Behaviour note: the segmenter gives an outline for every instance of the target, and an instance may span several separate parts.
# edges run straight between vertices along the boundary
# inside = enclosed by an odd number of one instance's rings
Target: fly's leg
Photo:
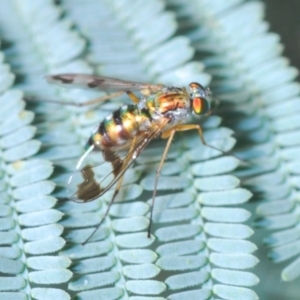
[[[175,133],[178,131],[184,131],[193,130],[193,129],[197,130],[201,140],[203,144],[209,147],[225,153],[225,152],[213,146],[207,144],[204,138],[201,126],[197,124],[185,124],[181,125],[178,125],[162,133],[161,138],[165,139],[169,138],[166,145],[160,162],[157,170],[156,173],[154,189],[152,197],[152,204],[150,214],[150,221],[148,229],[148,238],[150,237],[152,221],[153,211],[155,200],[156,193],[157,189],[158,181],[161,171],[163,165],[168,152],[171,145],[171,143]]]
[[[129,152],[131,155],[129,155],[123,160],[122,165],[119,172],[116,176],[122,172],[124,172],[123,173],[118,180],[117,183],[114,193],[103,216],[100,222],[93,231],[90,235],[82,244],[83,245],[85,245],[88,241],[95,233],[100,227],[104,221],[108,214],[113,203],[119,192],[122,185],[123,180],[125,172],[126,171],[123,171],[125,165],[125,167],[127,166],[129,162],[135,154],[135,151],[134,151],[136,143],[136,137],[135,137],[132,142]]]
[[[173,137],[176,131],[176,127],[166,132],[168,132],[168,135],[165,135],[164,138],[168,138],[167,144],[166,145],[160,162],[158,168],[156,172],[155,182],[154,189],[152,197],[152,203],[150,213],[150,222],[148,228],[148,233],[147,235],[149,239],[150,237],[152,221],[153,211],[155,200],[156,193],[157,189],[158,181],[161,171],[163,165],[168,152],[172,142]]]
[[[134,93],[130,91],[126,91],[127,94],[132,101],[132,102],[136,104],[140,102],[140,100]]]
[[[173,128],[169,130],[164,132],[161,136],[163,138],[168,138],[170,134],[170,132],[174,130],[176,131],[180,131],[197,130],[202,143],[206,146],[219,151],[224,154],[226,154],[226,152],[218,148],[211,145],[207,144],[204,138],[203,132],[201,126],[198,124],[180,124],[182,125],[178,125]]]
[[[112,205],[113,204],[116,197],[117,196],[122,185],[124,174],[123,174],[118,181],[113,195],[109,203],[104,215],[103,215],[101,220],[99,223],[88,237],[82,244],[83,245],[85,245],[89,240],[96,232],[100,227],[104,221],[108,214]]]
[[[211,148],[219,151],[223,154],[227,154],[229,153],[211,145],[207,144],[204,138],[203,132],[201,126],[198,124],[180,124],[182,125],[178,125],[171,129],[165,132],[160,136],[163,138],[168,138],[168,137],[170,133],[169,132],[173,130],[180,131],[184,131],[193,130],[193,129],[197,130],[200,138],[203,144],[204,145]],[[249,162],[243,160],[233,154],[229,154],[239,160],[244,166],[251,166],[251,164],[249,164]]]

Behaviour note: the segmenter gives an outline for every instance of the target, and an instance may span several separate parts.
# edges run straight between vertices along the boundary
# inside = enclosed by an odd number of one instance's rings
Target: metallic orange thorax
[[[97,129],[90,139],[87,146],[93,145],[99,149],[110,148],[115,150],[125,148],[130,144],[134,137],[140,136],[161,120],[162,117],[169,119],[170,121],[166,128],[166,129],[182,122],[186,118],[190,108],[190,101],[189,96],[185,89],[177,88],[165,88],[143,100],[143,98],[140,103],[123,106],[107,117],[102,121]]]
[[[146,105],[153,114],[155,111],[159,113],[163,114],[177,110],[184,109],[189,110],[190,106],[189,96],[185,89],[177,88],[165,88],[159,92],[149,97],[146,101]]]

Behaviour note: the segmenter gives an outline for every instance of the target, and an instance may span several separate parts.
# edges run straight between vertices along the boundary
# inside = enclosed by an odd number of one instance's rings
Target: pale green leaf
[[[77,294],[76,299],[81,300],[97,300],[100,298],[111,300],[119,299],[124,294],[124,290],[118,287],[115,287],[111,288],[103,288],[99,290],[94,290],[90,291],[80,292]]]
[[[44,300],[59,299],[63,300],[67,300],[71,299],[69,295],[64,291],[59,289],[51,288],[33,288],[31,294],[34,298],[35,299]]]
[[[254,300],[259,299],[255,293],[251,290],[246,288],[238,287],[234,287],[226,285],[215,285],[214,289],[214,293],[219,296],[226,299],[234,299],[239,300],[237,299]]]
[[[0,247],[0,256],[8,258],[13,259],[19,258],[21,253],[20,249],[19,249],[16,247]]]
[[[201,215],[206,219],[209,221],[222,222],[237,223],[241,223],[247,221],[250,217],[251,215],[247,210],[235,208],[210,208],[206,207],[201,210]]]
[[[30,140],[8,149],[3,152],[3,157],[5,161],[10,162],[23,159],[32,156],[37,153],[41,146],[41,142],[36,140]]]
[[[28,185],[23,187],[17,188],[14,190],[13,195],[16,199],[21,200],[26,200],[26,199],[50,194],[54,189],[55,188],[55,184],[51,181],[47,180],[48,181],[42,181]]]
[[[194,182],[194,186],[200,191],[215,191],[217,186],[220,190],[226,190],[235,188],[239,185],[239,181],[236,177],[229,175],[225,175],[221,176],[214,176],[206,178],[197,178]]]
[[[192,207],[186,207],[188,208],[183,208],[167,209],[160,211],[155,210],[153,216],[153,220],[158,223],[176,222],[176,221],[180,222],[181,221],[191,220],[197,216],[198,212],[196,208]]]
[[[236,271],[220,269],[214,269],[213,268],[212,273],[213,278],[222,283],[225,284],[240,286],[252,286],[258,284],[259,280],[256,276],[251,273],[247,272]]]
[[[292,281],[299,277],[300,276],[299,271],[299,269],[300,259],[298,258],[295,260],[286,267],[283,269],[282,273],[282,277],[284,281]]]
[[[174,191],[175,190],[181,190],[186,188],[190,186],[191,182],[188,178],[175,176],[168,176],[170,177],[164,176],[160,176],[160,178],[157,186],[157,190],[160,191],[166,190],[170,190]],[[145,178],[141,181],[141,185],[145,190],[149,190],[152,191],[154,186],[155,181],[155,177],[151,176],[152,177]]]
[[[83,246],[84,245],[77,245],[72,247],[66,248],[60,252],[61,255],[66,256],[73,260],[86,258],[91,257],[93,257],[101,255],[106,254],[111,251],[112,247],[113,247],[111,242],[109,241],[105,241],[103,242],[89,243]]]
[[[169,297],[169,299],[174,300],[186,299],[195,300],[206,300],[210,298],[211,296],[211,294],[210,290],[206,289],[198,289],[200,290],[195,290],[183,292],[172,294]]]
[[[157,258],[157,254],[154,252],[150,250],[144,249],[145,250],[141,249],[141,250],[136,249],[134,250],[121,250],[120,253],[120,259],[126,263],[136,264],[141,263],[150,263],[154,262]]]
[[[257,250],[257,246],[249,241],[234,239],[209,238],[207,243],[208,247],[212,249],[217,252],[230,253],[241,253],[248,254],[253,252]]]
[[[167,300],[166,298],[157,296],[132,296],[128,299],[133,300]]]
[[[24,240],[30,241],[39,240],[45,238],[52,238],[57,237],[61,235],[63,231],[63,227],[60,225],[55,223],[53,224],[45,225],[37,227],[24,229],[22,231],[22,236]]]
[[[9,258],[1,257],[0,258],[0,272],[6,274],[19,274],[24,270],[25,264],[20,261],[14,260]]]
[[[78,274],[85,274],[103,271],[107,270],[111,268],[115,265],[117,261],[114,257],[110,256],[106,256],[102,257],[99,257],[87,259],[83,259],[79,261],[72,266],[72,271]]]
[[[134,218],[130,218],[119,220],[114,220],[112,226],[113,229],[118,232],[135,232],[144,230],[148,228],[149,224],[149,220],[145,217],[132,217]]]
[[[56,268],[54,269],[49,269],[41,271],[36,271],[30,272],[29,276],[29,280],[33,283],[40,284],[54,284],[66,282],[72,277],[72,273],[68,270],[61,268]]]
[[[189,241],[184,241],[169,243],[159,246],[156,250],[159,255],[163,257],[164,256],[168,256],[174,255],[178,256],[182,255],[193,254],[203,249],[205,245],[202,241],[198,240],[191,240]]]
[[[202,266],[207,262],[207,258],[203,255],[191,255],[187,256],[172,256],[159,258],[156,263],[157,266],[164,270],[172,271],[179,270],[190,270],[197,269]]]
[[[29,126],[24,126],[9,134],[4,136],[1,140],[0,142],[0,146],[4,149],[6,148],[10,148],[14,147],[19,144],[27,141],[33,138],[36,131],[36,128],[33,126],[27,125]]]
[[[166,289],[166,285],[159,281],[153,280],[128,280],[126,284],[126,288],[131,292],[138,294],[151,295],[158,295],[160,294]]]
[[[21,213],[29,213],[37,211],[46,210],[51,208],[57,203],[57,199],[51,196],[43,195],[44,196],[35,197],[32,199],[28,200],[20,201],[16,203],[16,209]]]
[[[17,187],[22,185],[27,185],[49,178],[53,171],[53,167],[49,164],[47,165],[40,165],[35,168],[30,168],[32,169],[22,172],[20,172],[12,177],[10,182],[13,187]]]
[[[158,229],[155,233],[156,236],[160,241],[169,242],[185,238],[189,238],[195,236],[200,233],[201,229],[202,228],[198,225],[192,224],[188,225],[178,225],[175,229],[174,226],[166,227]]]
[[[300,253],[300,243],[297,239],[297,241],[291,242],[281,246],[277,247],[269,252],[269,256],[273,261],[277,262],[281,262],[297,255]]]
[[[257,258],[251,255],[247,254],[228,254],[212,253],[210,256],[210,261],[214,264],[219,267],[231,269],[245,269],[254,267],[258,262]]]
[[[198,201],[203,204],[216,206],[225,205],[234,205],[244,203],[249,200],[250,197],[251,199],[252,194],[247,190],[239,188],[235,189],[226,191],[209,192],[201,193],[198,197]]]
[[[71,262],[69,258],[65,257],[45,256],[40,256],[36,257],[30,257],[27,259],[27,263],[29,267],[36,270],[55,269],[64,268],[68,268],[71,264]]]
[[[27,300],[27,295],[25,293],[19,292],[0,292],[0,295],[1,299],[6,300]]]
[[[237,167],[239,162],[236,158],[232,157],[221,157],[223,158],[218,158],[207,161],[200,163],[194,164],[191,171],[196,176],[210,176],[224,173],[229,172],[233,170]]]
[[[38,255],[52,253],[56,252],[62,249],[62,248],[65,244],[65,240],[60,237],[52,237],[54,238],[39,239],[41,240],[31,242],[27,242],[24,246],[24,251],[29,254],[36,255]]]
[[[62,218],[63,214],[53,209],[47,209],[49,210],[45,210],[23,214],[19,217],[19,221],[22,225],[31,227],[32,226],[37,226],[44,225],[57,222]]]
[[[32,112],[23,110],[17,114],[14,114],[11,112],[5,116],[12,116],[10,117],[0,124],[0,135],[2,135],[10,133],[22,127],[31,123],[34,117],[34,115]],[[12,151],[10,151],[6,150],[6,157],[11,160],[10,161],[14,160],[17,155],[21,155],[20,151],[17,150],[20,148],[17,148]],[[28,144],[25,144],[29,146],[30,144],[36,147],[40,146],[40,142],[39,144],[37,140],[32,143]],[[33,152],[32,154],[36,153],[37,152]],[[15,157],[12,156],[15,155]]]
[[[209,277],[208,272],[202,271],[200,272],[193,272],[175,275],[168,277],[165,282],[171,290],[173,290],[187,288],[199,285],[204,283]]]
[[[9,291],[13,291],[20,290],[25,287],[26,283],[25,279],[17,276],[15,277],[0,277],[0,291],[2,292]]]
[[[233,224],[217,223],[213,223],[207,222],[204,227],[205,232],[206,232],[211,235],[214,236],[225,238],[233,238],[242,239],[250,237],[253,233],[253,230],[248,227],[248,226],[240,224]]]
[[[160,273],[160,269],[156,266],[154,264],[148,263],[144,263],[144,264],[128,266],[126,266],[123,268],[123,272],[125,276],[131,279],[147,279],[152,278],[156,276]]]
[[[144,233],[135,233],[120,235],[116,238],[116,243],[119,247],[126,248],[142,248],[150,246],[154,241],[153,237],[148,238],[146,232],[142,232]]]
[[[115,282],[119,280],[120,276],[118,272],[103,272],[99,274],[94,274],[84,275],[77,279],[76,278],[72,279],[68,286],[68,288],[72,291],[82,291],[101,287],[114,284]]]

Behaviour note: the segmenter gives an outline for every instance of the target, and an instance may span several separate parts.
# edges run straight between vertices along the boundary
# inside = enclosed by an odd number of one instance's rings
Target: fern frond
[[[207,56],[204,60],[208,71],[213,77],[211,86],[217,93],[218,98],[225,101],[230,108],[224,108],[224,118],[231,115],[230,123],[225,123],[235,130],[241,138],[239,143],[240,149],[239,155],[244,159],[259,165],[251,169],[236,173],[255,195],[254,199],[260,200],[264,198],[265,202],[257,206],[256,213],[262,218],[256,222],[259,227],[278,230],[264,241],[273,248],[270,253],[270,257],[277,261],[283,261],[300,254],[294,249],[299,237],[297,233],[299,217],[297,199],[297,177],[299,133],[298,119],[299,101],[299,83],[293,81],[299,73],[296,69],[288,65],[288,61],[280,56],[283,48],[279,41],[278,35],[267,32],[268,24],[263,21],[263,4],[257,1],[230,1],[225,4],[218,1],[197,1],[187,10],[184,1],[178,1],[168,0],[168,4],[174,7],[179,22],[183,27],[186,19],[191,20],[190,26],[186,31],[196,49],[199,56]],[[288,281],[292,280],[299,276],[297,259],[282,271],[282,279]]]
[[[110,198],[110,192],[100,199],[83,205],[69,202],[56,203],[56,199],[65,196],[67,178],[73,169],[93,126],[122,103],[122,98],[110,103],[103,104],[100,111],[36,102],[28,104],[29,113],[24,124],[15,119],[3,127],[3,135],[13,124],[32,125],[18,134],[19,138],[31,137],[35,129],[35,141],[29,144],[22,140],[22,146],[3,153],[4,161],[13,162],[30,157],[21,167],[22,172],[14,172],[5,167],[11,186],[8,191],[12,190],[16,200],[28,200],[28,205],[18,205],[18,226],[31,227],[23,229],[24,251],[28,268],[28,282],[34,284],[27,293],[37,299],[68,299],[69,295],[84,299],[136,299],[150,297],[160,299],[207,299],[212,296],[234,299],[257,299],[256,293],[249,288],[258,283],[258,277],[246,270],[255,266],[258,261],[252,254],[257,247],[247,240],[254,232],[246,224],[251,215],[244,207],[234,207],[248,201],[252,194],[239,186],[239,181],[231,173],[239,167],[241,161],[229,155],[223,156],[221,151],[231,151],[235,143],[232,130],[220,126],[221,119],[215,115],[202,123],[207,143],[221,150],[212,149],[204,146],[197,135],[187,133],[176,139],[160,178],[154,210],[153,237],[147,238],[147,231],[155,171],[153,167],[160,159],[164,147],[159,141],[144,152],[124,180],[125,184],[117,198],[123,202],[114,204],[106,221],[89,243],[81,245],[99,222]],[[18,51],[24,51],[16,58],[8,56],[8,62],[17,66],[15,71],[22,74],[24,79],[15,86],[40,99],[53,98],[82,102],[102,94],[93,91],[55,90],[39,80],[46,73],[72,72],[93,73],[132,80],[185,85],[192,81],[198,81],[205,86],[209,84],[211,76],[204,71],[204,66],[195,56],[197,45],[190,44],[190,36],[176,35],[177,23],[174,12],[166,11],[163,1],[135,1],[134,5],[129,1],[63,1],[61,7],[46,0],[35,2],[14,0],[14,6],[8,5],[10,13],[21,22],[16,25],[5,19],[7,30]],[[11,145],[11,139],[5,138],[1,145]],[[28,61],[33,61],[36,67],[32,70]],[[35,206],[34,195],[39,200]],[[63,228],[64,239],[60,238]]]
[[[25,104],[21,90],[17,89],[11,89],[15,76],[4,60],[8,59],[1,52],[1,76],[3,76],[0,87],[1,92],[0,99],[1,106],[0,119],[1,187],[1,214],[0,225],[1,235],[0,250],[1,272],[2,276],[0,280],[0,299],[23,299],[33,296],[38,290],[32,285],[37,284],[51,285],[66,282],[72,277],[72,272],[68,269],[71,261],[65,257],[58,257],[52,254],[62,249],[66,242],[60,237],[64,228],[56,223],[61,219],[63,214],[54,208],[58,199],[50,196],[56,185],[49,179],[53,172],[53,166],[50,161],[32,158],[41,151],[41,143],[37,138],[36,133],[37,129],[34,125],[34,113],[24,109]],[[49,296],[59,295],[60,299],[69,299],[68,293],[60,289],[54,288],[42,299],[49,299]],[[16,35],[15,26],[11,30],[12,36]]]

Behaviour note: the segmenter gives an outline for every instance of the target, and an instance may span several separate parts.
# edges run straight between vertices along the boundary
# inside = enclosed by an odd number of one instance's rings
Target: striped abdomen
[[[125,148],[131,143],[133,138],[140,133],[148,129],[151,125],[152,118],[149,110],[145,108],[140,111],[136,105],[127,105],[122,107],[117,110],[112,114],[108,116],[102,121],[94,134],[90,138],[88,142],[88,146],[94,145],[97,149],[101,150],[106,148],[119,149]]]

